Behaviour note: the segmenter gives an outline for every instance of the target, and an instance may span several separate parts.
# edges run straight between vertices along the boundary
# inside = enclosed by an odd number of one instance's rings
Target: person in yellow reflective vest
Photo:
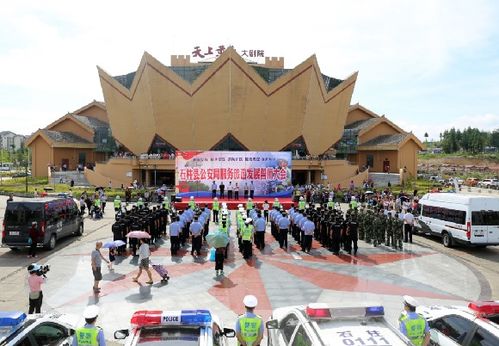
[[[331,196],[328,200],[327,204],[327,208],[332,210],[334,207],[334,202],[332,197]]]
[[[103,330],[99,327],[95,326],[96,321],[99,313],[99,308],[95,305],[90,305],[85,308],[83,315],[86,323],[83,327],[76,329],[74,337],[73,336],[72,346],[105,346],[106,344],[104,335]]]
[[[252,224],[252,219],[248,217],[247,219],[246,217],[245,223],[241,231],[241,235],[243,248],[243,258],[246,259],[250,259],[252,256],[253,233],[254,228]]]
[[[142,209],[144,206],[144,202],[142,197],[139,197],[139,198],[136,204],[137,208]]]
[[[298,206],[298,210],[300,211],[304,211],[306,207],[306,202],[303,196],[302,195],[299,199]]]
[[[280,208],[280,206],[281,206],[279,201],[278,198],[275,198],[273,204],[272,203],[272,208]]]
[[[194,198],[194,196],[190,196],[190,199],[188,203],[189,208],[193,209],[194,211],[196,204]]]
[[[406,295],[403,296],[404,302],[404,310],[399,318],[399,328],[402,334],[403,334],[416,346],[428,346],[430,339],[429,327],[427,322],[422,315],[416,313],[416,307],[418,304],[416,300],[410,296]]]
[[[163,200],[162,204],[163,208],[169,211],[170,211],[170,201],[166,196]]]
[[[249,216],[249,212],[250,212],[252,208],[253,210],[253,203],[252,198],[248,198],[247,202],[246,203],[246,210],[247,216]]]
[[[219,214],[220,207],[219,202],[217,197],[216,196],[213,200],[212,204],[213,218],[213,222],[218,224]]]
[[[121,200],[119,195],[116,195],[114,200],[113,203],[115,212],[118,212],[121,208]]]
[[[254,313],[254,310],[258,303],[258,301],[256,297],[252,295],[246,295],[243,300],[246,311],[244,314],[239,316],[236,322],[235,329],[237,338],[240,345],[247,346],[254,346],[259,345],[263,337],[264,331],[264,327],[263,323],[262,318]]]

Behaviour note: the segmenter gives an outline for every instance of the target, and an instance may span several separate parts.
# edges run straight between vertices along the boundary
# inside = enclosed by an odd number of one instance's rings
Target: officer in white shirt
[[[412,234],[413,230],[414,218],[413,214],[409,212],[406,212],[404,216],[404,242],[408,242],[412,243]]]

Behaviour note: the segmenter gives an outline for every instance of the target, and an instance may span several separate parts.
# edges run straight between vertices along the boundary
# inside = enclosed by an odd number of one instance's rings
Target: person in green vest
[[[277,208],[279,209],[281,205],[278,199],[279,198],[275,198],[273,204],[272,203],[272,208]]]
[[[116,195],[114,200],[113,202],[115,213],[117,213],[120,209],[121,211],[121,202],[120,195]]]
[[[243,253],[243,258],[246,259],[250,259],[252,256],[253,233],[253,230],[252,219],[248,217],[245,221],[242,230],[241,239],[242,237]]]
[[[253,203],[252,198],[248,198],[247,202],[246,203],[246,211],[248,217],[249,215],[249,213],[253,207]]]
[[[217,197],[216,196],[213,200],[212,204],[213,218],[213,222],[218,224],[218,219],[220,207],[219,202]]]
[[[306,206],[306,202],[303,196],[300,196],[298,204],[298,209],[301,213],[302,212],[305,210]]]
[[[190,199],[188,203],[189,208],[193,209],[194,211],[196,204],[194,198],[194,196],[190,196]]]
[[[327,208],[329,209],[333,209],[334,207],[334,202],[332,197],[329,197],[327,204]]]
[[[258,301],[256,297],[252,295],[246,295],[243,300],[244,305],[246,310],[244,314],[239,316],[236,322],[235,329],[237,338],[240,345],[247,346],[254,346],[259,345],[263,337],[264,333],[264,327],[262,317],[254,313],[254,309],[257,307]]]
[[[355,196],[352,196],[351,199],[350,205],[351,209],[356,209],[358,207],[358,203]]]
[[[143,197],[139,197],[139,198],[136,205],[137,205],[138,208],[141,209],[144,207],[144,202],[142,198]]]
[[[162,205],[164,210],[165,208],[168,211],[170,211],[170,201],[166,196],[163,200]]]
[[[83,315],[86,324],[82,327],[76,329],[74,337],[73,336],[72,346],[105,346],[106,344],[103,330],[99,327],[95,326],[96,321],[99,313],[99,308],[95,305],[90,305],[85,308]]]
[[[428,346],[430,339],[429,326],[427,322],[424,317],[416,312],[417,301],[413,297],[406,295],[403,296],[404,302],[404,310],[399,318],[399,328],[400,332],[406,336],[415,346]]]

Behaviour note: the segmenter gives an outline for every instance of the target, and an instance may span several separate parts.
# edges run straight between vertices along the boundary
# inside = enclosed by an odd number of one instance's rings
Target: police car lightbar
[[[346,318],[378,317],[384,316],[384,306],[357,307],[352,307],[330,308],[323,304],[317,303],[309,304],[306,309],[306,313],[310,318],[319,319]]]
[[[0,311],[0,327],[14,327],[18,325],[23,322],[26,318],[27,317],[25,313],[24,312],[16,311],[12,312],[12,311],[5,312],[7,311]]]
[[[211,323],[212,319],[210,311],[206,310],[180,310],[172,311],[150,310],[142,310],[134,313],[131,319],[131,324],[136,327],[163,325],[203,325]]]
[[[499,301],[477,301],[473,302],[470,302],[467,307],[474,311],[477,315],[484,316],[494,315],[499,314]]]

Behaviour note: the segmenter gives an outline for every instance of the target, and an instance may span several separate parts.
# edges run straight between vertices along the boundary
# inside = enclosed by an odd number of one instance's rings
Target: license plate
[[[475,236],[482,236],[484,235],[484,231],[482,230],[475,230],[474,233]]]
[[[10,230],[9,235],[14,236],[19,236],[20,232],[18,231],[11,231]]]

